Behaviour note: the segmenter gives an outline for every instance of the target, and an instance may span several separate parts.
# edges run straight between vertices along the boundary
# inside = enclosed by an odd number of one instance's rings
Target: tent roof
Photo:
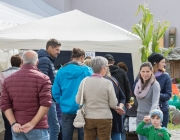
[[[28,20],[28,22],[34,19],[37,19],[51,16],[56,15],[61,13],[63,13],[58,10],[45,3],[43,0],[0,0],[0,15],[1,19],[9,21],[19,22],[19,20],[23,20],[21,21],[25,22],[25,20]]]
[[[113,52],[126,53],[131,53],[132,56],[134,75],[135,78],[139,70],[140,63],[140,57],[139,48],[141,45],[141,39],[127,31],[119,27],[81,12],[77,10],[74,10],[69,12],[54,16],[34,21],[29,23],[6,29],[0,31],[0,49],[36,49],[45,48],[46,43],[50,38],[54,38],[58,39],[61,43],[61,50],[72,50],[72,48],[77,47],[81,48],[85,51],[103,52],[107,52],[109,53]]]
[[[7,48],[30,49],[35,49],[44,48],[47,41],[51,38],[57,38],[62,43],[62,49],[69,50],[68,47],[70,45],[72,50],[72,45],[78,45],[77,48],[81,44],[86,44],[85,48],[89,46],[94,46],[94,45],[98,48],[99,45],[102,50],[102,42],[106,47],[106,45],[114,47],[120,46],[124,45],[123,52],[132,52],[131,48],[136,44],[141,45],[141,40],[136,36],[119,27],[81,12],[77,10],[74,10],[69,12],[50,17],[38,20],[12,28],[6,29],[0,31],[0,48]],[[126,51],[126,46],[130,47],[128,51]],[[63,48],[63,46],[67,47],[67,48]],[[134,50],[138,50],[137,48]]]
[[[1,29],[18,25],[19,24],[27,23],[33,21],[37,19],[39,19],[62,13],[63,12],[61,12],[47,4],[41,0],[0,0],[0,29]]]

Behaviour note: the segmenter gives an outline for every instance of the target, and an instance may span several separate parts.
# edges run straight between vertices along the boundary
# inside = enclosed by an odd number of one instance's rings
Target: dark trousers
[[[12,140],[11,126],[9,123],[9,122],[5,116],[3,112],[2,111],[2,115],[4,122],[5,132],[4,136],[4,140]]]
[[[60,125],[60,131],[58,136],[58,140],[62,140],[62,127]]]
[[[166,129],[169,121],[169,112],[167,111],[168,112],[163,112],[163,118],[162,127],[166,127]]]

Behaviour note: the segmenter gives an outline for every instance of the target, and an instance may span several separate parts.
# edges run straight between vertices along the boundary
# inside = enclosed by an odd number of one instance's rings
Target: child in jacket
[[[165,127],[161,127],[161,124],[163,120],[163,115],[162,111],[158,109],[155,109],[150,112],[150,116],[145,116],[143,120],[138,126],[136,130],[136,134],[137,133],[143,136],[144,136],[149,140],[170,140],[171,135],[169,133]],[[144,127],[146,123],[149,123],[151,121],[152,126],[146,127]]]

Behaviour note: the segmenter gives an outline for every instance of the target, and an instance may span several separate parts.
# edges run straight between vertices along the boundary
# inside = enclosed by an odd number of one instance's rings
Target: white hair
[[[95,58],[91,59],[90,63],[90,67],[93,69],[94,73],[100,73],[100,72],[102,68],[107,66],[108,64],[108,60],[105,58],[101,56],[96,56]]]
[[[25,51],[22,56],[23,61],[23,65],[24,64],[36,65],[38,61],[38,55],[35,51],[31,50],[27,50],[29,51]]]

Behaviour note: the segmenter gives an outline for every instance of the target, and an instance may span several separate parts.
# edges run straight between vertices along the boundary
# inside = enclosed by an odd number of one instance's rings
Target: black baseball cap
[[[114,57],[110,54],[106,54],[104,57],[109,61],[114,61]]]

